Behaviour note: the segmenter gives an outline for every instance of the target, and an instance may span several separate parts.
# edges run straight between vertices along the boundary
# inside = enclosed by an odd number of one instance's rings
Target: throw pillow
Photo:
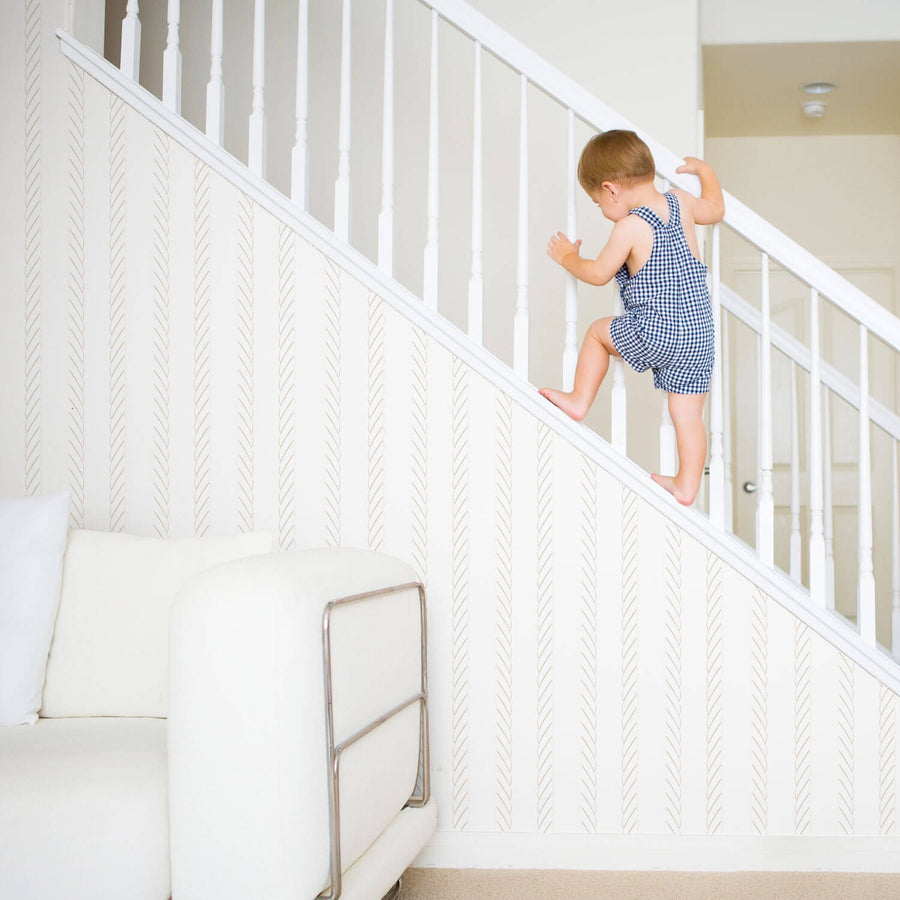
[[[69,509],[69,493],[0,501],[0,725],[34,724],[38,718],[49,650],[59,603],[61,577],[66,544]]]

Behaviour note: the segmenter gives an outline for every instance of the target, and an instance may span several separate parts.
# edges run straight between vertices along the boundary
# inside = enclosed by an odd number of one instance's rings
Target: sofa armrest
[[[173,606],[170,624],[169,781],[173,896],[179,900],[257,896],[314,896],[331,884],[330,822],[340,819],[339,868],[346,869],[371,845],[415,792],[424,703],[413,699],[421,692],[424,621],[415,574],[409,566],[383,554],[344,549],[282,553],[240,560],[208,571],[187,583]],[[336,748],[331,770],[341,769],[333,816],[329,816],[329,746]],[[323,662],[323,646],[331,653],[331,701],[329,718]],[[332,604],[327,615],[329,640],[323,645],[323,613],[331,602],[358,595],[368,599]],[[404,708],[371,731],[367,725],[399,706]]]

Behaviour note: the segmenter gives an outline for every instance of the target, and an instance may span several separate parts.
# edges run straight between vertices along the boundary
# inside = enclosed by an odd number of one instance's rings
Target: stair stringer
[[[111,91],[127,104],[129,211],[127,254],[133,268],[152,241],[154,195],[145,183],[160,167],[152,152],[166,137],[168,185],[194,185],[192,192],[169,190],[171,235],[195,235],[198,217],[208,216],[212,305],[209,457],[214,529],[269,528],[285,546],[341,543],[371,546],[414,561],[428,584],[434,785],[445,852],[430,859],[441,864],[502,865],[517,853],[542,848],[532,865],[617,866],[646,857],[643,867],[727,868],[762,860],[775,868],[784,844],[763,855],[751,836],[850,836],[871,842],[841,844],[847,858],[836,862],[826,841],[807,860],[814,867],[866,867],[896,829],[898,669],[892,659],[861,643],[836,616],[808,607],[805,593],[695,511],[682,509],[652,484],[648,475],[543,401],[535,390],[230,157],[99,58],[60,33],[64,52],[97,81],[85,83],[87,137],[96,147],[110,144],[93,109],[109,108]],[[169,346],[173,369],[196,376],[196,280],[174,278],[171,286]],[[196,475],[190,438],[198,420],[196,392],[172,391],[168,415],[173,447],[167,479],[188,489]],[[155,499],[153,475],[128,498],[128,530],[152,532]],[[85,157],[85,203],[110,206],[106,161]],[[172,532],[192,531],[198,497],[172,491]],[[153,433],[152,412],[133,399],[149,392],[131,381],[131,433]],[[44,425],[47,443],[66,444],[65,404],[50,403]],[[99,231],[84,240],[88,268],[108,264],[109,240]],[[61,332],[47,334],[47,385],[66,380],[66,362],[53,363]],[[701,840],[696,857],[685,853],[689,836],[740,838],[723,857]],[[109,511],[97,486],[84,525],[101,528]],[[151,295],[131,280],[131,318],[145,316]],[[153,448],[131,442],[131,472],[151,462]],[[135,335],[130,352],[144,362],[152,356],[152,339]],[[85,436],[97,448],[107,440],[108,421]],[[478,851],[470,834],[495,835]],[[240,288],[240,266],[250,259],[249,279]],[[189,254],[172,267],[197,265]]]

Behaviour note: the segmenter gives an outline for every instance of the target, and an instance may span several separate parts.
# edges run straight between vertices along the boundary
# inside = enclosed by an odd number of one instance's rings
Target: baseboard
[[[536,869],[721,872],[756,871],[779,872],[813,872],[817,871],[887,873],[900,871],[900,836],[829,836],[598,835],[461,832],[438,831],[412,865],[421,868]]]

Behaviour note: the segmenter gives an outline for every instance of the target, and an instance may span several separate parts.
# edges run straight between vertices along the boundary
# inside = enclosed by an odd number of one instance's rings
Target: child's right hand
[[[570,254],[574,253],[578,255],[582,240],[580,239],[572,243],[563,232],[558,232],[556,236],[551,236],[548,245],[547,254],[559,264],[562,264],[564,258]]]

